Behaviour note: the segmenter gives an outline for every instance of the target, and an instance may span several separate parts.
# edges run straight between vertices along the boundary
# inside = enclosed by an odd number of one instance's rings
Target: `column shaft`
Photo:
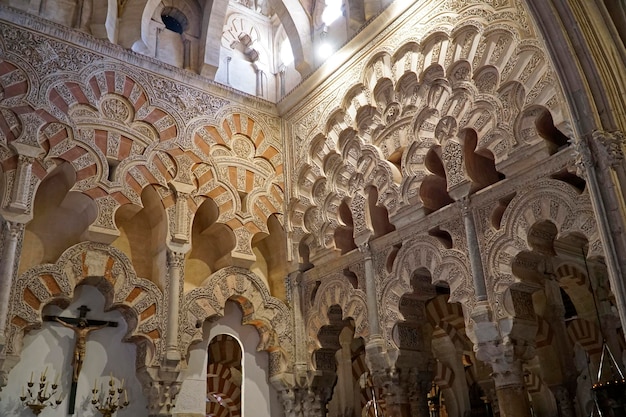
[[[476,229],[473,213],[469,205],[469,198],[465,197],[461,202],[467,242],[471,268],[476,298],[477,301],[482,301],[487,299],[487,294],[483,266]]]
[[[6,339],[6,330],[11,291],[15,264],[18,239],[24,228],[24,224],[11,221],[7,222],[8,234],[2,255],[0,274],[0,337],[0,349],[4,346]]]
[[[368,318],[370,329],[370,339],[375,338],[382,337],[380,330],[378,309],[375,276],[371,254],[368,250],[365,256],[364,263],[366,287],[368,314]]]
[[[501,417],[532,417],[529,400],[528,399],[526,390],[524,386],[515,386],[496,387],[496,393],[498,400],[499,408]]]
[[[176,361],[180,360],[180,353],[178,349],[179,307],[180,291],[180,284],[184,262],[184,254],[180,252],[175,252],[168,249],[167,256],[169,279],[168,302],[169,312],[166,331],[166,359],[170,361]]]
[[[495,383],[495,388],[501,417],[532,417],[528,395],[525,386],[522,361],[519,359],[511,359],[506,357],[506,354],[510,354],[513,352],[507,352],[504,357],[494,358],[495,359],[492,363],[493,375]]]

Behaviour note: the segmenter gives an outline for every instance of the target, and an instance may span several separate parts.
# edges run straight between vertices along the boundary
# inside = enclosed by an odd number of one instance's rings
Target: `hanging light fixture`
[[[599,311],[595,291],[591,282],[591,277],[584,249],[581,249],[595,309],[598,325],[602,338],[602,351],[596,381],[592,386],[592,390],[594,398],[594,409],[590,412],[593,417],[596,411],[600,417],[626,417],[626,380],[622,371],[607,343],[601,323]],[[610,372],[603,372],[606,368]]]
[[[603,341],[602,353],[597,376],[597,382],[592,387],[595,405],[600,416],[610,416],[621,417],[626,416],[626,380],[616,360],[605,341]],[[610,376],[603,377],[603,371],[607,364],[610,370]]]

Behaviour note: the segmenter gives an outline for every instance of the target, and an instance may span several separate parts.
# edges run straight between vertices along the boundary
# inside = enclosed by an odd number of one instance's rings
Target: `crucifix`
[[[42,317],[44,321],[53,321],[57,322],[65,327],[72,329],[76,335],[76,340],[73,355],[72,366],[73,368],[72,381],[69,399],[68,415],[74,414],[78,379],[79,374],[83,364],[86,352],[86,339],[88,334],[93,331],[106,327],[117,327],[118,323],[111,321],[95,320],[86,318],[87,313],[91,310],[87,306],[83,305],[78,308],[79,314],[79,318],[46,315]]]

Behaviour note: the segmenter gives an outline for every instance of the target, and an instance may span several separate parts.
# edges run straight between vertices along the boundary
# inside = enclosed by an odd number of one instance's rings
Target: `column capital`
[[[371,256],[371,250],[369,242],[364,242],[358,245],[358,250],[359,252],[364,254],[367,256]]]
[[[521,343],[505,337],[504,340],[496,340],[480,343],[474,347],[476,353],[476,357],[480,360],[491,365],[492,369],[492,376],[495,382],[496,388],[511,386],[524,386],[524,375],[522,366],[524,361],[534,356],[534,346],[521,342]]]
[[[611,168],[615,168],[622,164],[624,157],[623,147],[626,141],[626,139],[623,132],[619,131],[609,132],[598,130],[592,133],[592,136],[598,145],[599,159],[607,162]]]
[[[22,223],[13,221],[7,221],[7,227],[9,234],[10,239],[14,240],[19,238],[19,237],[23,232],[26,224]]]
[[[461,209],[464,216],[471,215],[471,210],[470,197],[467,195],[462,197],[462,198],[458,200],[460,204]]]
[[[174,251],[168,249],[167,252],[167,264],[168,268],[171,267],[181,268],[184,264],[185,257],[185,253],[184,252],[180,252]]]

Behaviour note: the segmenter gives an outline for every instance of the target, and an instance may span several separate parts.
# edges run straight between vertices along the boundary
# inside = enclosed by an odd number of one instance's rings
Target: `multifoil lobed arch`
[[[342,274],[338,273],[324,278],[322,283],[317,290],[311,308],[307,310],[307,314],[305,318],[308,337],[307,347],[311,359],[314,351],[322,347],[318,339],[321,327],[331,325],[327,313],[332,306],[340,306],[344,319],[351,318],[354,322],[354,338],[362,337],[366,341],[369,335],[369,322],[367,316],[367,305],[365,292],[359,289],[355,289]]]
[[[603,257],[603,250],[588,191],[578,194],[572,186],[557,180],[545,179],[526,187],[516,194],[504,212],[501,223],[501,228],[490,236],[483,244],[487,249],[485,266],[488,278],[487,287],[489,297],[495,302],[497,316],[502,317],[508,315],[504,309],[504,294],[513,284],[521,282],[512,272],[512,262],[521,251],[531,251],[527,236],[534,224],[545,220],[550,221],[556,226],[558,238],[571,234],[578,234],[585,237],[590,245],[587,257]]]
[[[404,205],[422,204],[419,191],[423,178],[431,174],[424,164],[426,152],[433,146],[442,146],[441,156],[448,175],[449,189],[472,181],[466,172],[462,156],[457,160],[462,142],[455,135],[470,128],[477,136],[475,153],[493,160],[497,171],[507,174],[521,149],[534,154],[533,158],[542,159],[554,152],[552,144],[537,131],[536,121],[542,114],[549,113],[555,127],[569,134],[567,111],[548,59],[535,40],[522,39],[517,31],[520,27],[498,23],[488,26],[481,19],[467,18],[453,27],[429,31],[418,39],[408,38],[393,51],[375,50],[363,59],[366,63],[359,79],[341,88],[345,93],[337,106],[330,105],[323,109],[318,129],[309,129],[308,136],[312,141],[307,153],[296,158],[309,164],[296,163],[297,188],[306,195],[313,195],[314,175],[332,181],[326,188],[328,192],[366,186],[367,181],[357,180],[349,169],[327,171],[326,158],[337,153],[341,154],[345,166],[354,166],[360,152],[368,143],[378,150],[374,154],[381,164],[393,159],[400,167],[399,185],[393,194],[379,189],[379,195],[386,196],[390,218]],[[314,204],[318,206],[316,222],[323,222],[326,216],[320,212],[321,205],[303,200],[298,205],[306,210]],[[326,238],[319,234],[316,238],[320,245]],[[320,231],[328,228],[321,225]]]
[[[270,356],[270,377],[287,371],[290,367],[289,363],[293,357],[293,336],[291,332],[291,314],[287,306],[277,298],[271,296],[267,287],[261,279],[247,269],[232,266],[220,269],[205,280],[201,286],[186,293],[183,297],[180,312],[181,319],[180,326],[180,348],[182,352],[187,352],[191,344],[202,341],[202,324],[205,320],[217,317],[222,315],[226,301],[234,301],[240,306],[243,314],[242,325],[248,324],[254,326],[259,333],[260,341],[257,350],[266,350]]]
[[[403,244],[396,256],[391,272],[384,280],[380,298],[380,305],[385,307],[381,313],[384,318],[383,324],[386,337],[390,344],[393,344],[392,332],[395,324],[405,319],[399,309],[401,296],[414,292],[410,282],[414,272],[423,267],[430,272],[433,285],[442,282],[446,283],[450,289],[449,303],[460,302],[469,310],[474,303],[473,288],[469,266],[469,260],[465,254],[455,249],[445,249],[436,238],[429,236],[420,236],[419,239],[413,239]]]
[[[66,250],[54,264],[45,264],[34,267],[19,276],[15,282],[10,301],[9,332],[6,354],[19,356],[22,348],[22,338],[29,329],[41,326],[43,308],[50,303],[68,304],[72,299],[76,286],[82,284],[95,286],[105,296],[105,310],[119,309],[128,324],[127,340],[137,344],[138,348],[138,366],[157,366],[164,352],[164,343],[160,328],[165,308],[163,304],[163,295],[156,285],[148,280],[137,277],[130,261],[125,254],[111,246],[92,242],[83,242],[75,245]]]

